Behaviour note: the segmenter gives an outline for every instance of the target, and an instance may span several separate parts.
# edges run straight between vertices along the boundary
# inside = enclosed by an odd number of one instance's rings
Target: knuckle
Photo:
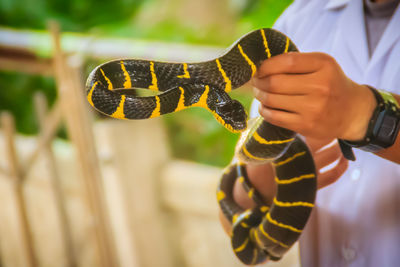
[[[267,80],[268,91],[272,92],[276,92],[279,84],[279,76],[277,75],[273,75],[267,78],[268,82]]]
[[[263,104],[261,105],[268,106],[268,102],[269,100],[267,96],[267,93],[260,91],[257,95],[257,99]]]
[[[253,89],[253,93],[255,98],[260,99],[262,94],[262,92],[259,87],[254,87]]]
[[[321,110],[322,106],[320,103],[321,102],[313,101],[315,102],[310,102],[308,105],[308,109],[311,115],[311,117],[314,121],[316,116],[320,115]]]
[[[268,85],[268,79],[266,78],[253,78],[254,82],[253,82],[255,87],[261,90],[265,90]]]
[[[333,57],[325,53],[319,52],[316,53],[317,55],[320,59],[322,61],[326,64],[330,65],[331,64],[335,61]]]
[[[295,67],[297,63],[297,57],[296,53],[292,52],[291,53],[287,53],[286,56],[286,63],[289,69],[291,69]]]
[[[269,115],[267,111],[266,112],[266,108],[262,102],[262,106],[261,104],[259,110],[260,115],[266,120],[269,119],[270,116]]]
[[[279,120],[276,114],[276,113],[270,111],[266,111],[265,109],[264,116],[262,116],[266,119],[265,120],[272,124],[278,124],[279,122]]]
[[[317,87],[318,92],[321,97],[325,98],[329,97],[331,92],[330,87],[326,84],[322,84]]]
[[[273,107],[274,105],[274,99],[273,95],[266,93],[264,97],[265,97],[265,102],[264,102],[267,107]]]
[[[262,110],[262,115],[264,118],[266,120],[270,122],[273,121],[274,117],[271,113],[272,112],[267,111],[267,109],[265,106]]]

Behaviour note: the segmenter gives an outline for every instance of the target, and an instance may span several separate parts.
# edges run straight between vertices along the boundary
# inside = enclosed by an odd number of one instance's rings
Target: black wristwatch
[[[350,160],[355,160],[353,152],[351,148],[354,147],[370,152],[377,152],[393,145],[400,130],[400,106],[392,94],[382,90],[378,90],[370,86],[367,87],[373,92],[377,102],[377,105],[370,120],[366,134],[363,140],[354,142],[355,141],[339,140],[339,144],[345,157]]]

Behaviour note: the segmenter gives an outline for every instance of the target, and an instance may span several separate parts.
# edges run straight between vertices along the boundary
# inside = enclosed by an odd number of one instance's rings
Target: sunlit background
[[[228,237],[224,235],[217,218],[217,204],[214,194],[222,168],[230,162],[238,135],[229,132],[219,125],[207,111],[195,108],[146,121],[119,121],[101,116],[88,106],[84,98],[84,82],[89,72],[98,64],[116,58],[140,58],[156,60],[190,62],[210,59],[219,55],[238,38],[248,32],[261,27],[271,27],[278,16],[293,1],[251,0],[69,0],[0,0],[0,204],[0,266],[241,266],[231,251]],[[233,91],[232,96],[249,108],[252,98],[250,87]],[[298,266],[296,252],[289,258],[270,266]]]

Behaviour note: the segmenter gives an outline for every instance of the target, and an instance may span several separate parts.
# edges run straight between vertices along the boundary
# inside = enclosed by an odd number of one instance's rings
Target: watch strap
[[[342,153],[344,157],[348,160],[355,161],[356,159],[353,151],[351,146],[347,144],[344,140],[338,139],[338,143]]]

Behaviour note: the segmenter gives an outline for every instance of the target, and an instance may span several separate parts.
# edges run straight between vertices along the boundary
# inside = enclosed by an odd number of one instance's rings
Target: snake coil
[[[279,54],[298,51],[296,47],[284,34],[269,28],[252,31],[234,43],[226,53],[220,57],[209,61],[193,63],[172,63],[133,59],[114,60],[96,67],[89,76],[86,85],[88,102],[101,113],[117,119],[147,119],[197,106],[209,110],[220,123],[232,132],[244,132],[236,152],[239,161],[227,168],[221,178],[217,193],[217,199],[223,213],[232,224],[231,241],[234,253],[245,264],[258,264],[268,259],[277,260],[296,242],[307,221],[314,203],[316,191],[316,172],[312,156],[305,143],[292,131],[269,124],[260,117],[256,119],[254,125],[247,130],[247,116],[243,107],[238,101],[231,99],[228,93],[249,81],[264,60]],[[275,180],[279,189],[270,208],[266,205],[247,177],[246,163],[264,163],[271,162],[275,169]],[[251,199],[256,203],[256,207],[250,210],[244,210],[235,203],[232,193],[233,186],[236,180],[240,181]],[[137,96],[136,88],[149,89],[155,93],[150,96]]]

